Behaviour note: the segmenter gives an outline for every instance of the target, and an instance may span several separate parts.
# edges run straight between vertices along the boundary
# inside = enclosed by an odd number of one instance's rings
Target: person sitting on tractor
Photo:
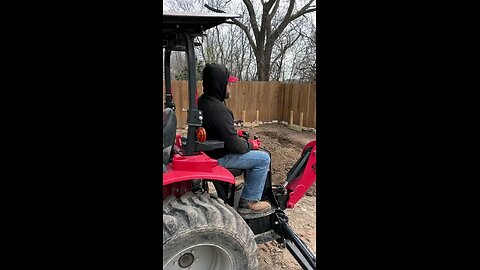
[[[224,100],[231,97],[231,88],[234,83],[238,81],[237,77],[231,76],[227,68],[219,64],[214,63],[207,64],[203,70],[203,93],[198,99],[198,107],[203,113],[203,126],[207,135],[207,139],[224,141],[224,148],[205,152],[208,156],[217,160],[219,165],[228,168],[246,170],[246,176],[244,188],[240,200],[239,208],[248,209],[252,211],[265,211],[271,208],[270,204],[265,201],[260,201],[262,196],[270,163],[270,156],[265,152],[259,150],[260,144],[260,139],[248,140],[241,138],[243,131],[235,131],[233,113],[226,105]]]

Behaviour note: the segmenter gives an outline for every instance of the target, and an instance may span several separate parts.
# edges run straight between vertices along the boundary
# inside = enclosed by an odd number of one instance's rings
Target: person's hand
[[[239,136],[246,139],[247,140],[248,140],[250,135],[249,134],[247,131],[243,130],[238,130],[237,132],[238,136]]]
[[[259,139],[255,139],[257,140],[249,140],[249,142],[251,142],[253,146],[252,149],[254,150],[258,150],[260,146],[261,143]]]

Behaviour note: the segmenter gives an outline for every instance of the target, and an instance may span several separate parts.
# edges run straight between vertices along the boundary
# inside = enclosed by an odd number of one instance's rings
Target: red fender
[[[315,181],[316,179],[316,141],[310,141],[304,148],[302,154],[306,151],[307,148],[314,147],[310,153],[308,158],[304,169],[299,175],[299,176],[293,179],[287,184],[286,188],[289,193],[289,198],[287,202],[287,208],[293,208],[297,202],[301,199]]]
[[[191,156],[182,156],[178,154],[175,154],[171,163],[167,165],[167,171],[163,174],[162,181],[164,198],[165,197],[171,194],[178,196],[191,189],[191,180],[198,179],[203,179],[216,180],[234,184],[235,180],[234,176],[225,168],[219,165],[216,159],[212,159],[202,152],[199,153]]]
[[[225,168],[219,165],[218,164],[217,160],[212,159],[202,152],[192,156],[181,156],[177,154],[174,155],[172,163],[168,164],[167,170],[163,175],[163,186],[173,183],[187,180],[198,179],[205,179],[218,180],[234,184],[235,182],[234,176]]]

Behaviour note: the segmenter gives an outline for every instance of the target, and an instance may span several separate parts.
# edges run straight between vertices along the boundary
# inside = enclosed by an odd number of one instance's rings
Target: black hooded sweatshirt
[[[212,64],[207,64],[203,71],[203,93],[198,99],[198,107],[203,113],[203,127],[205,128],[207,139],[224,141],[224,148],[205,152],[210,157],[216,159],[220,158],[229,153],[243,154],[251,150],[253,146],[252,143],[246,141],[238,136],[234,126],[234,119],[232,111],[225,105],[224,101],[226,93],[226,88],[228,83],[229,71],[223,66],[214,63]]]

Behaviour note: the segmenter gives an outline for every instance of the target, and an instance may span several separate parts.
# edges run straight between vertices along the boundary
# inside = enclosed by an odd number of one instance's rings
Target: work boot
[[[239,207],[239,208],[243,208],[256,212],[261,212],[266,211],[271,209],[271,206],[269,202],[263,201],[256,201],[252,202],[240,200]]]

